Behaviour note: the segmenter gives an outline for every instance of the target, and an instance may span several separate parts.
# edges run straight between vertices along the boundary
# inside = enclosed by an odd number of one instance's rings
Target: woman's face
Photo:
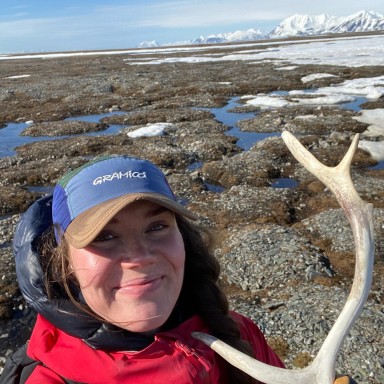
[[[155,330],[165,323],[172,311],[180,294],[184,275],[185,253],[183,240],[175,219],[174,213],[161,206],[148,201],[139,201],[129,205],[116,214],[112,220],[107,224],[95,240],[85,248],[79,249],[69,246],[71,266],[79,283],[84,299],[92,310],[106,320],[122,328],[135,332],[146,332]]]

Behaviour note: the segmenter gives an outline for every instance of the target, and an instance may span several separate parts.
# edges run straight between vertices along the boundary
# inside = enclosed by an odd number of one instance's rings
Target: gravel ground
[[[223,107],[232,97],[279,90],[304,89],[301,77],[314,73],[332,73],[338,78],[321,79],[321,86],[356,78],[382,75],[381,67],[361,67],[357,68],[303,65],[291,71],[275,71],[273,63],[263,62],[253,66],[240,61],[196,64],[179,63],[134,66],[125,64],[126,55],[95,56],[89,57],[14,60],[2,62],[2,86],[0,92],[0,123],[33,121],[24,132],[25,138],[34,137],[37,141],[19,146],[12,155],[0,159],[0,372],[6,357],[27,340],[36,316],[25,304],[18,291],[11,248],[14,226],[20,215],[37,197],[50,191],[59,176],[97,155],[111,153],[127,153],[148,158],[163,169],[177,195],[200,215],[202,223],[215,228],[217,237],[217,256],[222,266],[222,282],[228,294],[232,308],[253,318],[265,333],[269,342],[289,367],[299,368],[308,364],[316,354],[347,298],[354,273],[354,248],[350,228],[337,202],[330,192],[294,160],[278,134],[286,129],[300,136],[300,140],[317,158],[331,166],[336,165],[345,153],[355,132],[363,134],[367,126],[352,119],[360,114],[335,107],[308,106],[261,111],[245,108],[256,115],[238,124],[243,131],[276,134],[245,151],[237,145],[237,139],[228,134],[229,127],[215,119],[209,109]],[[376,249],[372,289],[362,314],[348,334],[337,360],[336,371],[350,373],[359,383],[378,384],[384,381],[384,170],[370,168],[377,163],[364,151],[358,150],[353,160],[352,177],[362,198],[374,205]],[[127,133],[150,123],[168,123],[164,136],[132,139]],[[93,114],[100,115],[101,121],[90,123],[78,120],[70,122],[64,118]],[[294,188],[273,188],[274,183],[282,178],[296,182]],[[383,98],[364,104],[364,108],[383,108],[384,102]],[[316,116],[316,120],[296,119],[297,115]],[[30,77],[10,79],[4,77],[33,73]],[[241,106],[235,110],[240,114],[246,109]],[[51,140],[38,139],[42,134]]]

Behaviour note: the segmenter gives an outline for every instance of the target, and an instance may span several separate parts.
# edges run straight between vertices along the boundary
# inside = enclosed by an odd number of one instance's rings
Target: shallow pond
[[[15,148],[26,144],[41,141],[48,141],[83,135],[94,136],[98,136],[118,133],[122,127],[121,125],[110,125],[105,131],[92,132],[84,134],[84,133],[77,135],[45,136],[32,137],[28,136],[21,136],[22,131],[27,128],[28,124],[26,123],[8,123],[5,128],[0,128],[0,157],[15,156]],[[95,123],[99,122],[102,118],[111,116],[115,114],[121,114],[125,112],[112,112],[110,113],[73,117],[71,117],[64,120],[69,121],[74,120],[78,121],[91,122]]]

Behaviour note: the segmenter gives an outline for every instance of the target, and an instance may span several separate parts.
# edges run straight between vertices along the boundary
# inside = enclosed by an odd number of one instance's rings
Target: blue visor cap
[[[56,229],[56,241],[60,242],[63,235],[70,244],[77,248],[82,248],[91,243],[108,222],[124,207],[137,200],[147,200],[156,203],[192,220],[196,220],[196,215],[189,211],[177,201],[162,171],[149,161],[126,156],[111,156],[98,159],[88,163],[74,170],[63,177],[56,186],[53,193],[53,223]]]

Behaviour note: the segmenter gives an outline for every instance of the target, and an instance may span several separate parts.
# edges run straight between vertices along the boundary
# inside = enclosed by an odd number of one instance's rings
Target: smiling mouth
[[[137,295],[141,294],[148,293],[157,289],[161,286],[164,276],[160,275],[155,277],[142,279],[136,279],[122,284],[114,288],[117,293]]]

